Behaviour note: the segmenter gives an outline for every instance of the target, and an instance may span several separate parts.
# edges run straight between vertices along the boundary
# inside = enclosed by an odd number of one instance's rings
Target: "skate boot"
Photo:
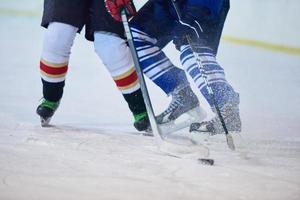
[[[172,100],[167,109],[162,113],[155,118],[163,134],[167,135],[168,134],[190,126],[190,124],[203,120],[206,116],[206,111],[200,107],[198,98],[193,92],[189,85],[183,89],[172,92]]]
[[[59,100],[58,102],[54,102],[46,100],[47,99],[42,99],[42,100],[41,104],[37,107],[36,113],[40,116],[41,124],[42,127],[46,127],[48,126],[51,119],[51,118],[55,112],[59,105]]]
[[[151,127],[150,122],[148,116],[146,112],[145,112],[138,114],[134,115],[135,122],[134,123],[134,127],[139,131],[144,131],[150,133],[151,131]]]
[[[234,104],[228,103],[223,105],[220,109],[221,114],[224,120],[228,132],[232,132],[237,133],[241,132],[241,121],[240,117],[238,104]],[[223,133],[225,133],[224,129],[219,118],[215,109],[213,109],[213,112],[217,115],[212,119],[211,120],[198,123],[192,123],[190,127],[190,132],[196,131],[197,132],[207,132],[212,135]]]
[[[197,97],[193,92],[189,85],[187,87],[180,89],[182,90],[174,91],[172,94],[172,100],[167,109],[162,113],[156,117],[157,123],[160,124],[168,123],[168,122],[176,120],[178,117],[187,112],[195,108],[199,107],[199,102]]]

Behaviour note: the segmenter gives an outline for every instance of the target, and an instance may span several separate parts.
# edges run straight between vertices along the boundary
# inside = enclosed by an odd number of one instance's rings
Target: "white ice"
[[[215,158],[215,166],[203,166],[192,160],[169,157],[162,154],[157,148],[154,138],[139,135],[132,126],[132,117],[126,105],[108,73],[94,53],[92,43],[86,41],[82,35],[78,35],[73,49],[64,96],[60,107],[52,121],[56,128],[41,128],[35,110],[41,95],[41,85],[38,66],[41,50],[43,31],[39,25],[39,18],[34,16],[14,16],[3,14],[0,18],[0,75],[0,200],[12,200],[97,199],[114,200],[118,199],[127,200],[181,200],[185,199],[194,200],[204,199],[239,200],[263,199],[268,200],[282,199],[296,200],[300,199],[300,89],[300,57],[223,42],[220,47],[218,59],[225,69],[227,77],[241,96],[241,113],[243,124],[242,138],[246,147],[240,152],[232,152],[227,148],[224,137],[209,138],[208,145],[211,150],[211,157]],[[149,85],[156,112],[160,111],[167,106],[169,99],[151,83]],[[176,52],[169,49],[168,53],[177,62]]]

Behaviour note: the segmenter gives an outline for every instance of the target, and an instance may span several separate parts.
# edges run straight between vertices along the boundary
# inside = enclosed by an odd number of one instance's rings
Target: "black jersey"
[[[44,9],[43,14],[42,21],[41,25],[46,28],[48,27],[49,23],[54,22],[59,22],[68,24],[74,26],[78,28],[80,32],[83,27],[87,22],[88,18],[88,14],[91,0],[44,0]]]
[[[91,6],[89,10],[89,19],[87,25],[86,31],[86,35],[87,39],[92,40],[93,40],[93,33],[97,31],[107,32],[110,33],[115,34],[122,38],[126,38],[125,37],[124,29],[122,23],[117,21],[113,19],[106,9],[104,0],[91,0]]]

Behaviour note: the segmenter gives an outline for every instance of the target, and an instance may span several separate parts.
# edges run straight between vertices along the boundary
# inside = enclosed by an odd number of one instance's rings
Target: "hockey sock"
[[[164,52],[157,46],[155,45],[157,41],[156,39],[151,37],[147,34],[135,28],[131,28],[135,45],[139,59],[141,67],[142,67],[143,71],[147,76],[149,78],[167,94],[170,94],[174,89],[179,87],[183,88],[189,84],[186,76],[184,71],[174,66],[171,62],[166,56]]]
[[[217,63],[216,58],[211,49],[207,47],[199,48],[199,52],[197,52],[201,59],[201,62],[205,70],[208,82],[210,85],[214,93],[216,102],[220,107],[229,102],[238,102],[238,95],[227,81],[225,77],[224,69]],[[192,78],[198,88],[212,108],[213,106],[213,102],[207,90],[207,88],[198,65],[191,49],[189,45],[181,46],[181,53],[180,58],[182,65],[186,71]]]

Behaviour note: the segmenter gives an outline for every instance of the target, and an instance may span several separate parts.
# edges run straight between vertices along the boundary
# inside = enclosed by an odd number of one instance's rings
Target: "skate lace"
[[[174,95],[174,97],[171,102],[167,109],[160,115],[164,115],[163,116],[168,114],[172,112],[178,108],[182,103],[183,99],[182,97],[178,95]]]

